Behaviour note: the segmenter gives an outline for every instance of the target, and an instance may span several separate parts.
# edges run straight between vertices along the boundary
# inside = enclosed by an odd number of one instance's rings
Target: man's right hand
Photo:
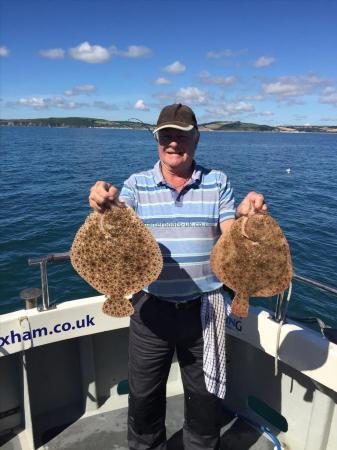
[[[106,209],[110,209],[111,207],[116,206],[125,207],[125,203],[118,200],[119,193],[118,189],[110,183],[103,181],[97,181],[94,186],[92,186],[90,190],[89,201],[90,206],[102,214]]]

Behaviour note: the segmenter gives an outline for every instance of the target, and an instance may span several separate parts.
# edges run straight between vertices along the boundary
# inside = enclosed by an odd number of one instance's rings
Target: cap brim
[[[163,129],[168,128],[172,128],[184,131],[191,131],[194,127],[194,125],[190,125],[184,126],[173,124],[164,124],[159,126],[153,130],[153,134]]]

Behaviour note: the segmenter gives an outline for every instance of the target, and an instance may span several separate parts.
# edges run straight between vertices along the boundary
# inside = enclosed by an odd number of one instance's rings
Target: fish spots
[[[230,229],[220,237],[213,249],[210,260],[212,270],[219,280],[237,293],[232,302],[232,312],[242,318],[248,315],[248,302],[250,296],[256,296],[268,297],[284,291],[289,286],[292,275],[292,263],[288,243],[281,229],[277,223],[270,215],[262,214],[256,214],[250,217],[237,219]]]
[[[137,292],[157,279],[162,269],[163,263],[161,252],[157,242],[141,220],[131,208],[116,208],[107,211],[102,215],[96,212],[91,213],[76,234],[70,252],[72,265],[79,274],[83,278],[98,291],[107,297],[102,309],[105,314],[116,317],[123,317],[133,315],[133,307],[127,296]]]

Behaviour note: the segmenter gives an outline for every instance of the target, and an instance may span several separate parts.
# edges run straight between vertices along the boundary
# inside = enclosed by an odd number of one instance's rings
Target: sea
[[[76,232],[90,212],[88,201],[90,187],[98,180],[109,181],[119,188],[130,174],[152,167],[157,160],[156,142],[148,130],[77,128],[1,127],[0,174],[0,315],[25,307],[19,293],[27,287],[40,287],[39,265],[29,266],[28,259],[53,253],[69,251]],[[195,160],[204,166],[222,170],[229,176],[238,204],[249,191],[263,192],[271,214],[281,226],[289,242],[295,273],[337,288],[337,135],[324,133],[212,132],[202,132]],[[337,327],[337,297],[294,281],[288,312],[297,317],[320,317],[328,326]],[[51,303],[59,303],[98,294],[73,271],[70,261],[48,264],[49,291]],[[251,299],[252,304],[274,309],[275,298],[263,299]]]

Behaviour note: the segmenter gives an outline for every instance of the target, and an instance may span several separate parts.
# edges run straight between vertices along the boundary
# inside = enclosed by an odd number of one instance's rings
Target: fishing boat
[[[104,296],[77,299],[56,305],[49,303],[47,268],[51,262],[69,261],[69,252],[30,259],[29,264],[39,264],[41,272],[41,289],[28,288],[21,293],[26,305],[23,309],[0,316],[0,447],[5,450],[59,449],[84,450],[127,449],[127,403],[128,399],[127,360],[129,318],[111,318],[101,312]],[[287,301],[290,297],[286,294],[277,296],[275,312],[251,305],[249,316],[243,319],[230,315],[226,318],[227,372],[227,393],[223,403],[224,411],[221,448],[235,450],[253,449],[324,450],[337,450],[337,330],[327,327],[318,319],[321,331],[317,331],[298,320],[291,319],[287,314]],[[174,357],[167,385],[167,419],[168,449],[179,450],[182,446],[183,407],[184,397],[178,361]],[[305,283],[316,287],[318,296],[323,290],[337,296],[336,289],[295,274],[292,283]],[[42,292],[42,301],[37,300]]]

